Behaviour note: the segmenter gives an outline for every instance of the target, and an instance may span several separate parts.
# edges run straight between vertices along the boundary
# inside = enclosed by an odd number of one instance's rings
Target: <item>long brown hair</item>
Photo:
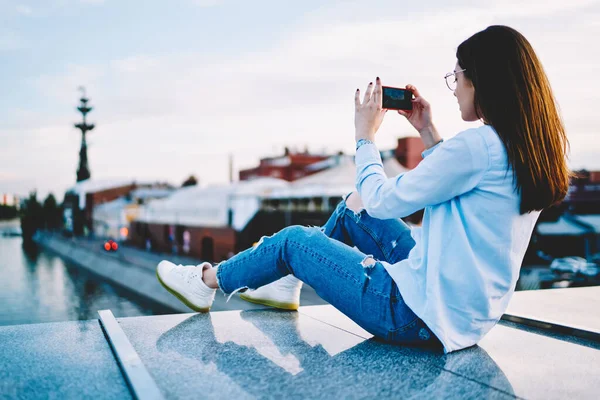
[[[532,47],[525,37],[514,29],[504,26],[491,26],[467,39],[457,49],[458,62],[466,77],[472,81],[475,91],[475,107],[480,118],[495,129],[506,148],[509,164],[513,169],[516,189],[521,195],[520,214],[546,208],[563,200],[567,193],[571,174],[567,166],[568,139],[548,80],[543,68]]]

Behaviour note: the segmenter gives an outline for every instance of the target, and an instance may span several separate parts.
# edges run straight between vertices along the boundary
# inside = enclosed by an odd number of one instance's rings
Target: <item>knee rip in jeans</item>
[[[373,255],[367,255],[360,263],[364,270],[364,274],[367,279],[370,280],[371,278],[368,272],[373,269],[376,263],[376,261],[373,257]]]
[[[359,222],[362,214],[362,209],[358,211],[355,211],[351,209],[348,209],[353,212],[356,222]]]
[[[308,225],[307,227],[311,229],[313,229],[321,231],[321,232],[325,232],[325,227],[323,226]]]
[[[263,243],[265,239],[273,237],[274,235],[269,236],[265,235],[261,237],[258,242],[254,243],[251,248],[250,252],[252,252],[256,251],[261,244],[263,244]]]
[[[266,237],[267,236],[262,236],[259,241],[252,246],[251,252],[254,252],[263,242]]]

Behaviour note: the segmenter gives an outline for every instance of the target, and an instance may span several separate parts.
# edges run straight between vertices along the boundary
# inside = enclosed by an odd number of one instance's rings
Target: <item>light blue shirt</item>
[[[446,353],[474,345],[498,322],[506,309],[514,291],[523,257],[539,214],[538,211],[519,215],[520,196],[515,190],[512,169],[507,169],[508,160],[504,145],[492,127],[485,125],[478,128],[467,130],[423,152],[423,159],[415,169],[391,178],[385,176],[379,152],[373,143],[360,146],[356,154],[357,177],[356,186],[368,214],[375,218],[386,219],[405,217],[424,208],[422,227],[413,228],[411,234],[416,243],[406,259],[394,264],[382,263],[396,283],[405,302],[428,326],[442,342]]]

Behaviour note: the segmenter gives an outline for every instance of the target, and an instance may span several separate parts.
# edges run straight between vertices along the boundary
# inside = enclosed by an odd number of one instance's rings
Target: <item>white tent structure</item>
[[[149,223],[212,227],[220,227],[227,226],[230,218],[229,209],[232,213],[231,217],[232,227],[237,230],[242,230],[260,208],[262,198],[269,195],[273,190],[284,188],[290,184],[286,181],[274,178],[259,178],[253,180],[236,182],[232,184],[203,187],[192,186],[180,189],[168,198],[154,201],[143,207],[136,221]]]
[[[128,208],[132,203],[123,197],[113,201],[102,204],[94,208],[93,215],[93,226],[94,234],[98,237],[110,237],[114,239],[123,239],[120,234],[120,228],[128,226],[127,213]]]
[[[167,188],[153,188],[141,188],[133,190],[128,196],[121,197],[115,200],[94,207],[93,214],[93,226],[94,234],[98,237],[110,237],[116,239],[126,239],[128,231],[122,228],[129,228],[130,222],[137,218],[140,211],[140,204],[149,204],[150,202],[165,198],[173,193],[173,189]]]
[[[266,177],[226,184],[203,187],[192,186],[180,189],[166,199],[155,200],[142,208],[136,221],[145,223],[210,227],[223,227],[231,225],[236,231],[241,231],[262,207],[268,209],[273,206],[264,202],[279,201],[280,207],[276,207],[287,211],[300,210],[314,211],[319,208],[323,211],[328,210],[331,198],[334,203],[342,196],[355,190],[356,167],[352,156],[336,156],[322,162],[315,169],[325,168],[318,172],[290,183],[284,180]],[[384,161],[384,172],[390,177],[408,171],[393,158],[389,158]]]
[[[335,162],[334,165],[324,170],[292,182],[289,186],[274,191],[267,197],[274,198],[309,198],[340,197],[355,190],[356,174],[356,167],[352,156],[338,156],[334,158]],[[404,167],[394,158],[389,158],[383,161],[384,171],[387,177],[394,177],[409,170]]]

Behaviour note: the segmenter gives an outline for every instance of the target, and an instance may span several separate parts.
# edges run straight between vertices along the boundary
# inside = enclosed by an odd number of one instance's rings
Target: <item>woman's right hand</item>
[[[412,91],[415,97],[412,101],[413,110],[398,110],[399,114],[407,118],[408,122],[420,133],[425,130],[429,130],[433,127],[431,107],[429,103],[422,97],[416,87],[410,84],[405,88]]]

